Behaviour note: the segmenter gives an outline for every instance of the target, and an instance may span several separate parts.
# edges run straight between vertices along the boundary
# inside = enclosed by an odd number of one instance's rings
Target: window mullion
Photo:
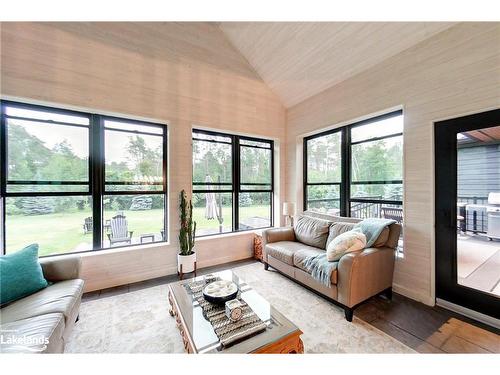
[[[93,249],[96,250],[102,248],[102,198],[104,191],[103,176],[104,170],[103,166],[104,158],[104,129],[102,125],[102,118],[98,115],[91,115],[91,141],[90,139],[91,148],[90,167],[91,173],[91,183],[93,218]]]
[[[308,199],[307,195],[308,185],[308,167],[307,142],[307,138],[304,138],[303,141],[303,170],[302,168],[303,174],[303,211],[305,211],[309,208],[307,203]]]
[[[166,242],[169,238],[168,225],[168,206],[169,208],[168,202],[169,198],[168,193],[168,169],[167,171],[168,165],[168,132],[163,128],[163,156],[162,165],[163,179],[164,201],[164,234],[162,240]]]
[[[274,168],[274,143],[273,141],[270,145],[271,153],[270,158],[271,156],[271,161],[270,165],[271,171],[271,183],[270,202],[270,225],[272,228],[275,224],[274,217],[274,189],[275,183]]]
[[[233,231],[239,230],[239,193],[241,181],[240,170],[240,158],[239,139],[236,135],[233,138],[233,181],[234,185],[233,190],[234,190],[233,199]]]
[[[341,205],[341,216],[350,217],[350,186],[352,175],[351,166],[352,152],[351,143],[351,127],[347,126],[342,129],[342,146],[341,150],[342,168],[341,198],[340,207]]]
[[[1,116],[0,129],[0,194],[0,226],[1,224],[0,233],[0,255],[4,255],[6,252],[6,244],[5,240],[6,224],[6,209],[5,204],[6,198],[5,196],[6,192],[7,170],[7,152],[6,131],[5,112],[4,103],[0,103],[0,112]]]

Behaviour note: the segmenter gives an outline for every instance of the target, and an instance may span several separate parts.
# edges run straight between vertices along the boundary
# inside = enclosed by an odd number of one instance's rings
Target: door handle
[[[456,226],[456,217],[453,217],[451,210],[449,210],[443,209],[442,211],[441,209],[442,222],[444,223],[443,225],[448,228],[453,228],[453,230]]]

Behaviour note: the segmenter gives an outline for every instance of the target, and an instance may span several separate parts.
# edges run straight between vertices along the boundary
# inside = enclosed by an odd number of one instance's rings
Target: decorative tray
[[[203,297],[209,302],[216,304],[223,304],[227,301],[234,299],[238,293],[238,289],[237,285],[233,282],[228,280],[220,280],[207,284],[203,290]]]

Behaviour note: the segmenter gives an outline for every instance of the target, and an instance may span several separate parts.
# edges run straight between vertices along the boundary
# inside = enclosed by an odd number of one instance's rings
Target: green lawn
[[[12,252],[20,249],[32,243],[38,243],[40,247],[40,255],[46,255],[77,251],[89,250],[92,242],[92,234],[83,234],[83,227],[84,219],[92,214],[87,211],[77,211],[73,212],[30,216],[16,215],[8,215],[6,222],[7,252]],[[156,233],[159,238],[163,220],[162,210],[157,209],[142,211],[124,211],[128,221],[128,229],[134,232],[133,237],[138,239],[139,234]],[[193,213],[194,220],[197,221],[197,227],[200,231],[211,229],[216,230],[219,225],[217,219],[207,220],[204,216],[205,208],[194,208]],[[269,206],[248,206],[240,209],[242,219],[249,217],[269,217]],[[231,207],[223,208],[224,227],[231,227],[232,221]],[[108,219],[115,214],[112,213],[104,218]],[[177,217],[171,217],[172,220],[178,220]]]

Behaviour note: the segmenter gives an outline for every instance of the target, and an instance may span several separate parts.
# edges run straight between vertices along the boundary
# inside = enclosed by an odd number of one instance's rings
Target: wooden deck
[[[500,240],[489,241],[485,236],[465,234],[457,234],[457,254],[458,262],[457,267],[459,284],[493,294],[500,297]]]

